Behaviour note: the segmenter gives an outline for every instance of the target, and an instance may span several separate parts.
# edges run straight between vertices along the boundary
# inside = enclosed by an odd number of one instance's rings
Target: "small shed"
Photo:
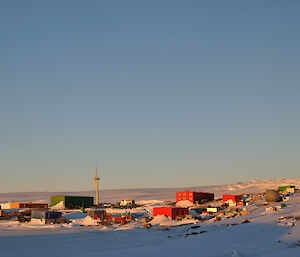
[[[96,219],[106,220],[106,212],[105,210],[95,209],[91,209],[88,211],[88,215],[94,219],[98,220]]]

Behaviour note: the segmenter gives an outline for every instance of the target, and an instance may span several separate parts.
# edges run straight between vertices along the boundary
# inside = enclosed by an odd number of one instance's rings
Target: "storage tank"
[[[265,196],[265,200],[268,202],[278,202],[280,201],[280,197],[278,192],[275,190],[267,190]]]

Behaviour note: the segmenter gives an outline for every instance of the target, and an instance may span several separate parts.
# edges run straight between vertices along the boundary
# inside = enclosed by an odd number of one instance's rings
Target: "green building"
[[[281,192],[285,191],[289,188],[295,188],[295,186],[293,185],[289,185],[285,186],[282,186],[278,187],[277,191]]]
[[[51,199],[51,206],[53,206],[61,202],[63,202],[65,208],[72,209],[77,209],[82,207],[84,208],[88,208],[94,205],[94,197],[80,196],[52,196]]]

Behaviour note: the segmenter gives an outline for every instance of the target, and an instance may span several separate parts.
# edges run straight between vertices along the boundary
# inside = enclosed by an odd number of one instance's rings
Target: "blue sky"
[[[0,10],[0,192],[86,190],[93,188],[93,171],[96,165],[100,166],[101,188],[184,187],[228,183],[253,179],[299,177],[300,129],[299,113],[300,105],[300,83],[299,72],[300,64],[299,1],[293,1],[62,1],[0,1]]]

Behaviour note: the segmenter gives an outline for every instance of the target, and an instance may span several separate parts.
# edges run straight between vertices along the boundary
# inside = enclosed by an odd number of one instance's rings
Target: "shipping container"
[[[206,210],[206,212],[211,213],[215,213],[219,211],[219,208],[217,207],[208,207]]]

